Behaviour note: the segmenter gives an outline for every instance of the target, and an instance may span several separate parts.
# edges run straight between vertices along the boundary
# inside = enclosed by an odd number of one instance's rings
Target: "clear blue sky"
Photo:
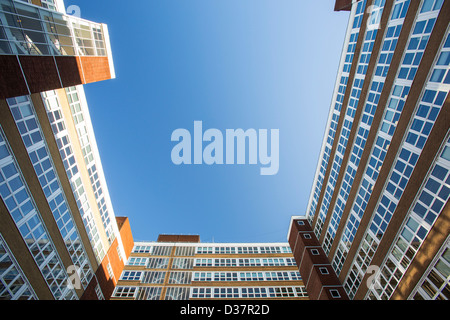
[[[105,1],[64,0],[66,7],[73,4],[80,6],[82,18],[108,24],[117,79],[86,85],[85,89],[105,173],[116,216],[129,216],[135,241],[154,241],[160,233],[200,234],[202,242],[285,242],[291,216],[305,213],[322,141],[348,19],[348,12],[333,12],[334,0],[309,1],[303,0],[176,0]],[[280,167],[277,175],[263,176],[259,174],[260,165],[174,165],[171,160],[171,133],[178,128],[186,128],[192,132],[194,120],[202,120],[204,128],[231,129],[280,129]]]

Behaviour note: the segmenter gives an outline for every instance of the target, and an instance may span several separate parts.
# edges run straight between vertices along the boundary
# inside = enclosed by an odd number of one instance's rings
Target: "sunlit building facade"
[[[323,142],[305,216],[292,217],[289,240],[295,256],[309,246],[316,247],[331,266],[342,288],[350,299],[449,299],[449,215],[448,200],[450,193],[450,132],[448,92],[450,88],[450,39],[449,35],[450,1],[436,0],[366,0],[362,1],[336,1],[335,10],[350,16]],[[314,244],[307,244],[304,235],[315,238]]]
[[[116,300],[168,300],[239,299],[243,300],[276,299],[308,300],[307,294],[288,243],[201,243],[199,236],[181,235],[160,235],[157,242],[136,242],[132,252],[124,268],[111,299]]]
[[[0,0],[0,256],[0,299],[109,299],[133,244],[128,218],[117,218],[112,206],[82,84],[114,78],[114,70],[106,25],[91,22],[65,14],[64,1],[24,1]]]

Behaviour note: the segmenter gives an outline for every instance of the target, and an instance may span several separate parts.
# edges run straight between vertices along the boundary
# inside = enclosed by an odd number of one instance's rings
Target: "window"
[[[210,272],[194,272],[193,276],[192,281],[212,281],[212,273]]]
[[[165,295],[164,300],[187,300],[189,296],[190,288],[188,287],[168,287]]]
[[[258,247],[237,247],[237,250],[238,254],[249,254],[258,253]]]
[[[263,288],[242,288],[241,290],[241,294],[243,298],[256,298],[267,297],[266,288],[262,287]]]
[[[284,253],[292,253],[292,251],[290,247],[291,246],[285,246],[281,247],[281,252]]]
[[[297,265],[295,259],[293,258],[287,258],[286,261],[286,265],[291,266],[295,266]]]
[[[237,260],[235,259],[215,259],[215,266],[236,266],[237,264]]]
[[[172,248],[171,246],[157,246],[153,247],[153,255],[165,256],[169,256],[171,254]]]
[[[27,279],[23,276],[20,268],[2,237],[0,234],[0,262],[2,266],[2,271],[0,277],[0,282],[2,287],[1,291],[2,299],[13,300],[36,300],[35,295]]]
[[[180,247],[176,247],[175,252],[175,256],[193,256],[195,252],[195,247],[182,246]]]
[[[192,273],[190,272],[170,272],[169,277],[168,283],[171,284],[190,284],[191,282],[191,277]]]
[[[311,235],[306,233],[304,234],[303,235],[304,239],[311,239]]]
[[[329,273],[328,269],[325,267],[319,267],[319,270],[322,275],[328,275]]]
[[[138,257],[130,257],[127,263],[127,265],[142,266],[146,266],[148,262],[148,258]]]
[[[54,135],[66,172],[73,189],[73,193],[79,210],[84,213],[82,217],[86,224],[86,228],[89,237],[94,243],[93,245],[94,253],[98,261],[102,261],[106,253],[94,222],[92,211],[90,207],[91,205],[87,199],[85,190],[86,189],[81,180],[80,174],[71,144],[71,138],[70,138],[65,124],[65,120],[63,116],[61,104],[59,103],[59,99],[55,90],[43,92],[42,95],[43,100],[47,112],[47,116],[50,121]]]
[[[213,252],[213,247],[197,247],[197,252],[195,253],[200,254],[212,254]]]
[[[234,247],[215,247],[215,253],[218,254],[235,254],[236,252],[236,248]]]
[[[136,293],[138,288],[136,287],[125,287],[119,286],[121,287],[116,287],[115,291],[113,295],[115,297],[129,298],[133,298],[134,297]]]
[[[163,284],[165,279],[166,273],[165,271],[148,271],[150,272],[145,272],[144,277],[143,275],[142,283],[153,284]]]
[[[142,272],[140,271],[124,271],[121,277],[121,280],[126,280],[133,281],[140,280],[142,275]]]
[[[191,295],[192,298],[211,298],[211,288],[204,288],[200,287],[202,288],[192,288]]]
[[[265,266],[276,266],[285,265],[285,263],[283,259],[277,258],[265,258],[263,259],[262,260],[262,265]]]
[[[305,225],[304,221],[297,221],[298,225],[302,225],[301,226]]]
[[[153,269],[164,269],[168,268],[169,262],[169,258],[151,258],[149,259],[148,268]]]
[[[264,281],[264,277],[262,272],[240,272],[239,276],[241,281]]]
[[[98,283],[95,287],[95,292],[97,296],[98,300],[105,300],[103,293]]]
[[[210,266],[214,265],[211,263],[213,263],[211,258],[205,258],[201,259],[195,259],[195,266]]]
[[[311,249],[311,254],[314,255],[319,255],[320,254],[319,250],[315,249]]]
[[[296,294],[293,287],[270,287],[269,289],[268,287],[269,296],[272,297],[295,297],[296,295]]]
[[[238,298],[239,296],[239,288],[214,288],[214,293],[213,297],[216,298]]]
[[[440,10],[441,6],[442,8],[443,0],[425,0],[423,4],[420,12],[422,13],[436,10]]]
[[[152,248],[151,246],[142,246],[138,245],[134,247],[133,252],[138,253],[150,253]]]
[[[261,247],[260,250],[261,253],[281,253],[281,248],[279,247]]]
[[[295,287],[223,287],[217,287],[213,288],[209,287],[196,287],[192,288],[190,298],[258,298],[281,297],[307,297],[307,293],[304,286],[297,286]]]
[[[266,280],[271,281],[286,281],[290,280],[289,273],[287,272],[266,272],[265,275]]]
[[[238,281],[238,273],[236,272],[215,272],[214,275],[214,281]]]
[[[159,300],[161,295],[162,287],[141,287],[139,291],[139,294],[137,300]]]
[[[114,279],[115,282],[115,278],[112,268],[111,263],[108,263],[107,266],[107,270],[110,278]]]
[[[118,245],[116,248],[118,255],[120,261],[122,261],[123,257],[122,259],[122,255],[119,247]]]
[[[244,259],[239,259],[239,266],[260,266],[261,264],[261,259],[255,258],[246,258]],[[271,265],[267,263],[267,259],[262,259],[263,263],[263,265]]]
[[[191,258],[174,258],[172,264],[172,268],[175,269],[192,269],[193,267],[193,259]]]

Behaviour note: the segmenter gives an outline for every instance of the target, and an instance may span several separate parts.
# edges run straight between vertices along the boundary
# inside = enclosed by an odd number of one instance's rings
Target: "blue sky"
[[[85,89],[104,170],[116,216],[129,216],[135,241],[155,241],[159,233],[178,234],[199,234],[202,242],[285,242],[291,216],[305,213],[323,137],[348,18],[348,12],[333,12],[335,1],[277,0],[176,0],[102,1],[66,0],[64,5],[79,5],[82,18],[108,24],[117,79],[86,85]],[[195,120],[203,121],[203,129],[216,128],[225,133],[225,129],[280,129],[279,173],[272,176],[259,175],[260,165],[174,165],[171,160],[171,150],[176,143],[171,142],[171,133],[178,128],[185,128],[192,132]]]

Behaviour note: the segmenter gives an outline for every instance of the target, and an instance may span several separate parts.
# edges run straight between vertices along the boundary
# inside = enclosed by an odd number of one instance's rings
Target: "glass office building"
[[[335,11],[350,15],[323,142],[305,216],[292,217],[289,239],[295,256],[295,248],[305,249],[303,233],[313,236],[320,251],[332,268],[338,280],[335,284],[341,287],[349,299],[449,299],[449,217],[448,200],[450,192],[450,132],[448,92],[450,88],[450,39],[449,35],[450,1],[436,0],[411,1],[407,0],[365,0],[361,1],[336,1]]]
[[[3,71],[0,76],[0,263],[0,299],[108,299],[114,288],[115,275],[119,275],[132,246],[132,240],[128,219],[115,216],[108,190],[82,84],[114,77],[107,26],[67,15],[62,1],[22,1],[0,0],[0,60]],[[102,59],[98,60],[85,60],[85,58]]]

